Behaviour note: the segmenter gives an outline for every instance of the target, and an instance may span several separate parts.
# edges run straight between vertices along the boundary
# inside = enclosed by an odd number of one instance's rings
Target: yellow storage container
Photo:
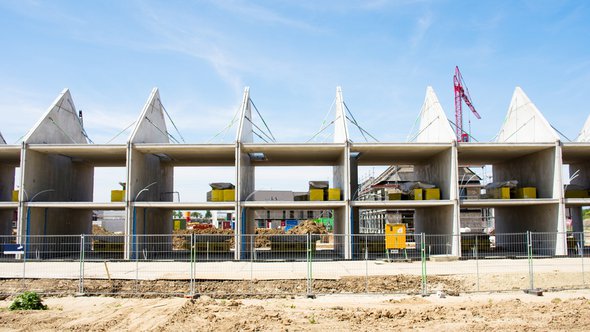
[[[223,201],[229,202],[235,200],[235,189],[224,189],[223,192]]]
[[[565,198],[588,198],[590,197],[588,191],[589,190],[566,190],[565,194]]]
[[[388,193],[388,199],[391,200],[401,200],[402,196],[402,193]]]
[[[111,202],[123,202],[125,199],[125,190],[111,190]]]
[[[309,200],[312,201],[323,201],[324,199],[324,190],[322,189],[310,189],[309,192]]]
[[[424,189],[423,199],[426,200],[440,200],[440,189],[438,188],[431,188],[429,189]]]
[[[338,188],[329,188],[328,191],[328,200],[331,201],[337,201],[341,200],[341,190]]]
[[[208,195],[208,201],[219,202],[223,201],[223,197],[224,197],[222,189],[213,189],[208,193],[211,195]]]
[[[18,202],[19,198],[19,190],[13,190],[12,193],[12,201],[14,202]]]
[[[423,200],[423,189],[419,188],[417,188],[413,190],[414,201],[415,200]]]
[[[489,198],[496,199],[510,199],[510,188],[508,187],[500,187],[502,188],[497,188],[489,189],[486,191],[488,195]]]
[[[536,188],[534,187],[525,187],[521,188],[517,188],[516,193],[516,198],[523,199],[532,199],[537,198],[536,192]]]

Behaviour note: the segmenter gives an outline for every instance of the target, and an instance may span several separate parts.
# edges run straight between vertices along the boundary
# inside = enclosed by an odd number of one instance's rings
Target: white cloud
[[[414,33],[412,35],[410,41],[413,48],[417,47],[422,41],[433,23],[433,18],[431,12],[427,12],[420,17],[417,21]]]

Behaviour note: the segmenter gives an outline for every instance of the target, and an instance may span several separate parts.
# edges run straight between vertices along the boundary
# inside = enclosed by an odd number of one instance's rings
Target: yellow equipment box
[[[329,188],[328,191],[328,200],[331,201],[337,201],[341,200],[341,190],[338,188]]]
[[[19,198],[19,190],[13,190],[12,193],[12,201],[14,202],[18,202]]]
[[[322,189],[310,189],[309,192],[309,200],[312,201],[323,201],[324,199],[324,190]]]
[[[413,194],[414,200],[423,200],[423,189],[419,188],[415,188],[417,189],[413,189]]]
[[[536,192],[536,188],[534,187],[525,187],[521,188],[517,188],[516,193],[516,198],[523,199],[532,199],[537,198]]]
[[[111,190],[111,202],[121,202],[125,201],[125,190]]]
[[[223,190],[221,189],[212,189],[211,192],[211,200],[215,202],[218,202],[223,201]]]
[[[440,200],[440,189],[438,188],[432,188],[428,189],[424,189],[424,195],[423,199],[426,200]]]
[[[402,196],[402,193],[388,193],[388,199],[391,200],[401,200]]]
[[[589,190],[566,190],[565,193],[565,198],[588,198],[590,197],[588,191]]]
[[[402,223],[396,224],[386,224],[385,231],[385,237],[386,249],[406,249],[406,225]]]
[[[510,188],[508,187],[502,187],[500,188],[495,188],[486,190],[487,193],[489,198],[496,199],[510,199]]]
[[[235,189],[224,189],[223,192],[223,201],[227,202],[234,201],[235,201]]]

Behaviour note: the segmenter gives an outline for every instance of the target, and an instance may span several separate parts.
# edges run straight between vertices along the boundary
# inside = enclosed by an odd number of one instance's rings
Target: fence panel
[[[47,235],[45,236],[30,236],[26,237],[23,245],[24,253],[22,258],[23,262],[23,269],[24,289],[26,290],[47,293],[70,294],[78,292],[80,287],[81,257],[82,249],[84,245],[83,238],[79,235]],[[31,282],[35,279],[45,279],[37,282]]]
[[[455,293],[477,291],[479,284],[478,272],[479,256],[478,249],[486,249],[479,239],[478,235],[472,234],[464,234],[460,235],[425,235],[425,242],[427,284],[425,292],[432,293],[439,291],[443,291],[447,293]],[[459,247],[453,252],[452,246],[454,245]]]
[[[388,244],[386,234],[372,234],[360,238],[359,249],[364,255],[366,266],[366,291],[370,293],[389,294],[393,293],[416,294],[421,293],[421,275],[422,271],[420,249],[421,235],[406,234],[401,243],[405,244],[405,250],[401,244],[391,246],[391,240]],[[392,237],[400,235],[387,235]]]
[[[244,295],[251,294],[268,295],[350,293],[412,293],[444,291],[449,292],[506,291],[532,288],[559,289],[586,287],[590,258],[582,243],[583,233],[516,233],[491,235],[483,234],[438,235],[406,234],[405,249],[389,248],[384,234],[335,235],[290,235],[262,234],[237,236],[224,234],[143,235],[133,238],[120,235],[97,235],[29,236],[20,244],[16,236],[0,236],[0,293],[10,294],[26,290],[48,293],[71,294],[79,292],[94,294],[177,294]],[[131,252],[125,257],[125,243],[133,243]],[[240,246],[240,259],[236,259],[236,239]]]
[[[244,293],[245,288],[244,284],[249,282],[249,261],[245,259],[243,260],[235,260],[236,238],[234,235],[221,234],[195,234],[193,241],[193,267],[194,293],[219,296]]]
[[[479,287],[479,291],[501,291],[520,290],[529,288],[530,280],[527,247],[527,233],[512,233],[510,234],[498,234],[489,236],[489,248],[486,238],[478,237],[477,256],[478,280],[474,281]],[[484,243],[480,244],[483,239]]]
[[[330,236],[328,243],[322,243],[321,235],[319,241],[312,237],[310,269],[309,292],[315,294],[346,293],[364,293],[368,291],[367,282],[367,263],[363,251],[366,246],[367,237],[363,235],[354,235],[350,236],[336,234]],[[351,258],[347,259],[345,254],[348,249],[351,253]]]
[[[531,233],[533,260],[533,268],[534,288],[551,289],[576,288],[582,287],[585,283],[584,272],[584,262],[581,257],[583,256],[583,249],[581,245],[576,239],[580,239],[582,234],[578,233],[569,235],[566,233]],[[567,255],[556,255],[557,251],[565,246],[567,247]]]

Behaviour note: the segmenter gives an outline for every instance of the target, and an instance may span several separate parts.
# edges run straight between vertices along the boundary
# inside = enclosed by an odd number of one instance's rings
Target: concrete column
[[[14,166],[7,163],[0,162],[0,201],[7,202],[12,201],[12,191],[14,188],[14,179],[15,173]],[[13,209],[4,209],[0,211],[0,236],[8,236],[12,235],[12,227]]]
[[[251,163],[249,155],[241,150],[241,143],[237,142],[236,145],[236,193],[238,202],[236,205],[236,222],[234,231],[236,244],[235,259],[240,259],[243,257],[242,250],[248,244],[243,242],[247,238],[241,236],[245,234],[254,234],[255,230],[255,221],[253,215],[254,211],[249,211],[243,207],[240,203],[250,199],[255,189],[255,168]]]
[[[553,180],[553,198],[559,200],[558,211],[558,217],[556,230],[557,232],[555,241],[556,241],[555,251],[556,255],[567,255],[567,231],[565,214],[564,191],[562,170],[563,166],[562,149],[561,143],[558,141],[555,148],[554,165],[555,174]]]

